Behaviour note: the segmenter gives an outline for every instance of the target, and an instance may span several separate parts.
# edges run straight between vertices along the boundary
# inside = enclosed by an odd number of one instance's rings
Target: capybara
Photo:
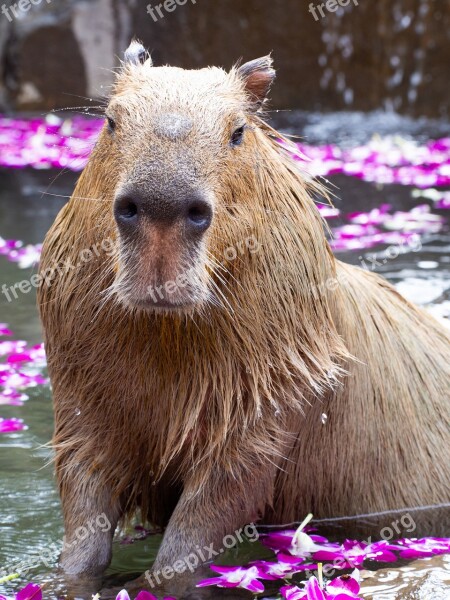
[[[166,529],[153,571],[169,573],[156,593],[201,598],[193,583],[197,574],[173,572],[195,547],[222,548],[222,538],[255,521],[283,523],[301,519],[310,511],[318,518],[445,503],[449,498],[450,463],[445,457],[449,444],[450,345],[448,331],[424,311],[411,304],[380,276],[336,260],[329,248],[322,219],[313,200],[318,186],[300,171],[285,140],[263,120],[266,97],[275,75],[270,56],[225,71],[219,67],[196,70],[154,66],[146,51],[135,41],[127,51],[106,110],[106,124],[69,203],[62,209],[44,242],[41,270],[49,269],[54,263],[74,265],[41,286],[39,299],[54,400],[56,469],[68,543],[60,559],[66,575],[79,580],[99,577],[110,562],[113,532],[117,524],[140,509],[143,518]],[[102,513],[113,526],[77,541],[75,531]],[[113,240],[113,251],[101,251],[104,240]]]

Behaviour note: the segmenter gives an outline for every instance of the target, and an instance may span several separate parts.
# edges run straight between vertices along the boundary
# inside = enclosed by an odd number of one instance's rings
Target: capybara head
[[[191,71],[170,67],[155,67],[142,46],[134,42],[125,54],[125,61],[106,111],[107,125],[100,143],[108,146],[108,159],[117,179],[113,199],[113,213],[120,240],[118,264],[113,290],[124,304],[145,309],[188,311],[207,302],[220,302],[220,292],[211,274],[219,269],[227,252],[232,255],[236,243],[245,243],[252,251],[258,242],[245,233],[245,225],[236,203],[245,187],[249,211],[254,201],[255,179],[259,165],[258,138],[261,134],[255,123],[275,75],[270,57],[261,58],[226,72],[218,67]]]

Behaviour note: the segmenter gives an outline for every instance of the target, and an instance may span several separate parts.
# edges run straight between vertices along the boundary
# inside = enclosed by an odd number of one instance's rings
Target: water
[[[409,565],[398,568],[389,568],[376,572],[362,571],[362,577],[364,584],[364,597],[376,600],[450,600],[450,556],[441,556],[419,561]]]
[[[0,564],[4,572],[13,573],[19,562],[33,565],[21,581],[29,581],[53,571],[57,553],[51,549],[64,536],[59,501],[55,490],[49,451],[45,446],[52,434],[52,418],[51,395],[48,389],[37,388],[30,391],[31,398],[22,408],[1,406],[1,413],[3,417],[21,416],[30,428],[22,433],[0,437]],[[48,188],[56,173],[26,170],[1,172],[0,211],[0,236],[21,239],[29,243],[40,243],[66,197],[73,189],[77,176],[71,172],[63,174]],[[450,236],[447,228],[444,232],[426,237],[421,252],[408,252],[377,267],[377,272],[384,274],[407,298],[424,305],[439,318],[450,316]],[[385,128],[421,139],[426,136],[441,135],[443,124],[439,122],[411,122],[378,115],[365,118],[350,112],[345,118],[279,113],[278,122],[292,132],[306,134],[309,142],[338,141],[345,143],[364,141],[371,132]],[[389,568],[376,574],[365,572],[367,591],[364,597],[379,600],[433,600],[448,599],[450,557],[440,557],[429,561],[422,561],[400,568]],[[386,201],[396,210],[408,210],[423,200],[412,200],[410,188],[395,185],[382,188],[351,178],[336,176],[330,180],[338,188],[336,206],[346,212],[367,211]],[[113,562],[108,572],[111,581],[126,580],[148,568],[160,542],[160,535],[153,535],[128,545],[116,541]],[[41,341],[41,332],[36,309],[34,294],[21,294],[17,301],[10,304],[0,295],[0,321],[8,323],[16,337],[34,343]],[[30,276],[31,269],[19,271],[17,266],[0,257],[0,283],[10,285]],[[448,513],[428,511],[425,515],[431,534],[435,523],[447,520],[446,536],[450,536]],[[359,265],[366,254],[358,251],[340,253],[340,259]],[[349,522],[339,526],[338,536],[350,535],[354,526],[362,524]],[[11,593],[21,583],[17,581],[0,587],[0,593]],[[41,195],[46,190],[55,195]]]

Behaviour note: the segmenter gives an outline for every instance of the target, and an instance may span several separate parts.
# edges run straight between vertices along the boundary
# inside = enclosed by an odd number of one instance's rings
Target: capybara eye
[[[115,121],[110,117],[107,116],[106,118],[107,118],[108,129],[110,133],[113,133],[115,131],[116,125]]]
[[[234,132],[231,139],[231,145],[235,146],[239,146],[242,143],[245,129],[245,125],[243,125],[234,131]]]

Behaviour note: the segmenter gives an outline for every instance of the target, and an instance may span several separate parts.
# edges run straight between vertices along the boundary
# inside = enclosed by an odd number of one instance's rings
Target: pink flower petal
[[[307,596],[307,600],[327,600],[325,595],[323,591],[320,587],[319,583],[316,577],[312,576],[309,580],[305,585],[305,589]]]
[[[145,590],[143,590],[139,592],[135,600],[157,600],[157,599],[154,595],[149,592]]]
[[[351,595],[356,598],[360,590],[359,579],[359,574],[356,569],[351,575],[343,575],[336,578],[327,584],[326,589],[327,593],[343,591],[347,592]]]
[[[10,336],[12,335],[12,331],[8,328],[6,324],[2,323],[0,323],[0,336]]]
[[[288,600],[308,600],[307,595],[304,589],[303,590],[296,586],[283,586],[280,590],[282,597]]]
[[[30,583],[23,588],[23,589],[18,592],[16,596],[16,600],[42,600],[42,591],[39,585]]]
[[[216,577],[212,578],[209,578],[201,581],[195,586],[198,587],[204,587],[211,586],[213,585],[222,587],[223,585],[223,581],[221,577]]]
[[[27,428],[23,421],[23,420],[15,418],[7,419],[0,418],[0,434],[5,433],[3,434],[18,432],[23,430]],[[25,598],[20,600],[26,600]]]

